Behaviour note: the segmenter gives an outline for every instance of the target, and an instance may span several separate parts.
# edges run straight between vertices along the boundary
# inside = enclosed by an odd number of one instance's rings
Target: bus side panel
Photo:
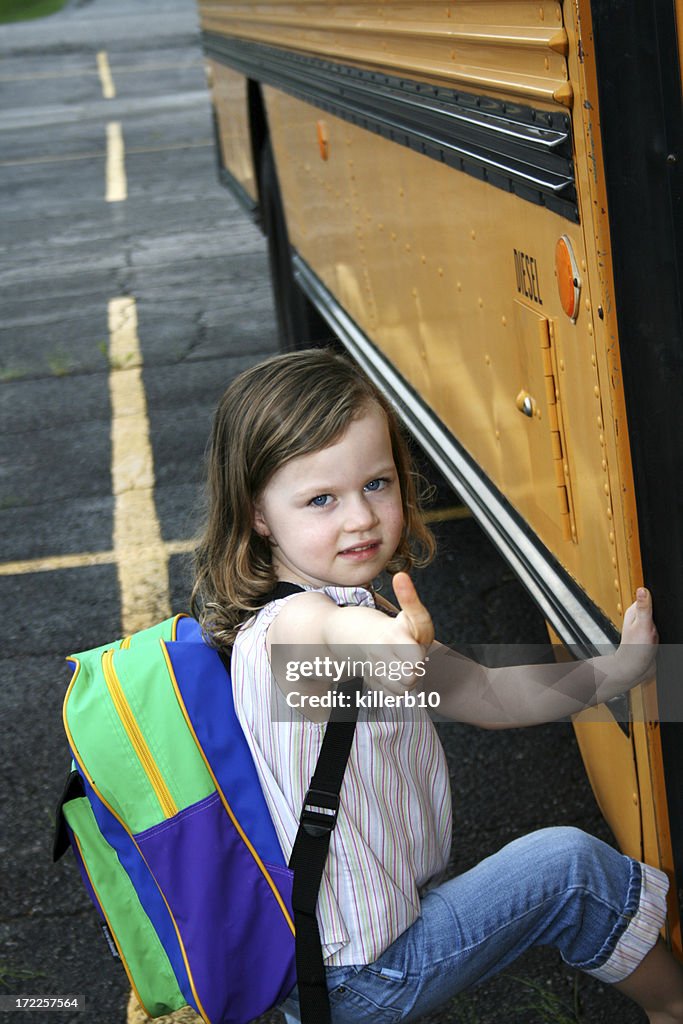
[[[603,705],[585,712],[576,717],[574,724],[577,741],[592,788],[603,816],[609,824],[622,852],[637,859],[643,859],[643,833],[641,815],[637,764],[634,745],[630,736],[625,735],[615,722],[608,709]],[[658,855],[654,863],[659,863]]]
[[[297,249],[357,322],[455,434],[594,601],[617,625],[642,579],[635,500],[620,365],[607,215],[601,164],[597,94],[574,108],[573,120],[582,229],[545,210],[539,210],[324,113],[270,89],[268,103],[291,234]],[[673,871],[658,730],[646,725],[644,698],[634,694],[633,722],[625,730],[606,711],[600,724],[577,722],[577,737],[598,801],[623,850]],[[529,391],[542,415],[531,422],[535,428],[549,413],[538,396],[547,368],[539,364],[538,333],[544,319],[552,325],[556,344],[555,371],[565,428],[562,472],[569,468],[570,518],[557,508],[558,474],[547,431],[534,430],[518,414],[517,395]],[[559,309],[552,253],[559,234],[569,236],[581,276],[581,304],[574,323]],[[568,24],[570,73],[578,95],[588,96],[589,59],[578,60],[581,25]],[[328,143],[324,162],[315,151],[314,138],[321,125]],[[675,943],[678,932],[677,911],[672,898],[671,929]]]
[[[467,0],[453,8],[430,1],[379,7],[365,0],[343,5],[321,2],[260,4],[219,0],[199,4],[206,33],[229,38],[224,57],[258,79],[263,68],[262,91],[290,237],[296,251],[333,297],[448,428],[556,560],[616,628],[643,578],[636,501],[620,352],[618,294],[615,287],[597,75],[589,0],[538,5],[517,0],[483,5]],[[409,147],[399,130],[381,135],[371,120],[338,117],[331,97],[319,103],[306,92],[312,80],[344,87],[358,69],[405,80],[408,101],[417,81],[480,94],[484,111],[519,111],[515,103],[531,105],[540,125],[548,113],[564,111],[571,121],[577,216],[543,198],[540,203],[490,183],[492,179]],[[599,724],[577,722],[578,741],[599,802],[623,849],[673,872],[662,750],[654,683],[630,695],[631,722],[618,724],[605,709]],[[247,77],[216,62],[213,66],[221,148],[226,169],[254,200],[256,192],[247,123]],[[578,304],[570,316],[560,301],[554,252],[560,238],[572,256]],[[301,94],[300,69],[314,57],[316,62]],[[671,901],[674,944],[681,950],[674,894]],[[617,247],[617,263],[633,260],[629,248]],[[675,0],[680,27],[683,6]],[[606,1],[603,22],[610,25]]]
[[[247,91],[248,83],[244,75],[213,60],[207,61],[213,108],[217,126],[217,141],[219,148],[219,158],[221,166],[244,191],[255,204],[258,200],[258,186],[253,162]]]
[[[566,78],[561,4],[555,0],[545,0],[542,6],[530,0],[463,0],[453,6],[434,0],[379,5],[373,0],[339,4],[326,0],[302,0],[298,2],[256,3],[250,0],[199,0],[200,24],[205,32],[303,52],[350,65],[361,64],[383,69],[390,68],[407,77],[431,81],[452,83],[463,89],[480,88],[482,81],[489,92],[549,103],[568,103],[571,97]]]
[[[583,305],[574,324],[560,308],[554,269],[555,245],[566,234],[581,264],[586,265],[583,232],[560,216],[318,110],[271,87],[264,92],[290,237],[294,246],[351,316],[443,421],[563,565],[612,621],[620,621],[623,600],[631,594],[628,565],[622,579],[614,537],[622,519],[612,513],[612,501],[621,504],[623,489],[617,477],[613,495],[607,444],[614,444],[603,407],[611,399],[600,387],[595,350],[596,334],[592,309]],[[319,155],[317,123],[323,122],[328,142],[326,160]],[[564,449],[558,445],[557,408],[561,408]],[[533,414],[528,417],[520,406],[528,394]]]
[[[609,261],[609,314],[614,322],[612,338],[619,338],[619,360],[615,364],[615,382],[628,416],[622,419],[632,438],[631,472],[635,479],[639,533],[634,585],[643,580],[654,590],[656,619],[664,642],[677,643],[681,634],[681,521],[675,510],[681,508],[681,390],[683,378],[680,273],[681,233],[680,204],[681,92],[682,3],[633,5],[618,9],[605,0],[580,3],[585,109],[591,111],[598,178],[595,197],[596,255]],[[679,691],[679,666],[666,650],[660,660],[657,686],[640,687],[631,702],[643,818],[645,856],[664,868],[673,882],[670,891],[670,936],[675,949],[682,955],[679,909],[683,879],[683,764],[680,721],[673,721],[668,696]]]

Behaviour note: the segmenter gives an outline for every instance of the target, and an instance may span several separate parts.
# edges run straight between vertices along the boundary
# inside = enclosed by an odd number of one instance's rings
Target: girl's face
[[[357,419],[352,422],[338,441],[325,449],[292,459],[274,473],[255,506],[254,527],[259,534],[270,539],[274,566],[278,579],[313,586],[367,586],[384,568],[399,544],[403,525],[403,513],[399,481],[393,457],[386,417],[378,406],[372,405]]]

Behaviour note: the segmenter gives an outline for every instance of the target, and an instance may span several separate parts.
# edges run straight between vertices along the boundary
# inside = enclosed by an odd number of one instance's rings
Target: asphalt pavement
[[[231,377],[277,348],[264,239],[216,178],[209,104],[192,0],[86,0],[46,19],[4,26],[0,35],[0,183],[2,198],[0,265],[0,381],[2,440],[0,471],[1,590],[4,634],[0,704],[2,764],[2,896],[0,900],[0,994],[84,994],[85,1012],[54,1012],[49,1020],[112,1024],[125,1021],[128,986],[123,971],[111,958],[69,855],[55,866],[50,861],[54,809],[69,763],[60,710],[68,679],[64,656],[122,634],[126,625],[167,605],[175,611],[187,609],[190,574],[188,556],[201,505],[202,459],[213,407]],[[546,825],[572,824],[610,839],[588,786],[569,723],[491,734],[462,726],[440,726],[452,773],[456,821],[451,872],[464,870],[514,837]],[[436,526],[440,557],[417,581],[442,639],[448,643],[534,645],[547,642],[541,614],[471,519],[445,515]],[[477,1024],[569,1021],[639,1023],[645,1018],[613,990],[566,970],[555,952],[537,949],[500,978],[460,998],[431,1021]],[[147,409],[128,455],[141,469],[131,488],[147,512],[137,520],[146,537],[132,583],[121,567],[131,550],[121,539],[121,522],[132,522],[119,462],[120,424],[130,410],[117,408],[116,383],[122,372],[138,388]],[[436,508],[458,504],[440,485]]]

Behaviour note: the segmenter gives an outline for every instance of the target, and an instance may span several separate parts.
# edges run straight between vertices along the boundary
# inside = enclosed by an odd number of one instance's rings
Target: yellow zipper
[[[174,816],[179,811],[175,803],[144,738],[124,693],[113,664],[114,650],[110,649],[102,655],[102,664],[106,684],[118,715],[166,818]]]

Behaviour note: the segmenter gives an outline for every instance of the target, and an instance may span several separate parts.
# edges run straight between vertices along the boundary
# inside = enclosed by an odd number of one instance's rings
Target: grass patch
[[[542,1021],[546,1024],[582,1024],[583,1018],[581,1012],[579,993],[579,978],[578,973],[573,980],[572,1005],[568,1005],[565,1001],[543,985],[529,979],[511,976],[511,980],[526,988],[526,994],[520,998],[519,1007],[525,1012],[524,1021],[530,1020],[528,1013],[538,1014],[537,1019]]]
[[[56,349],[55,351],[48,355],[47,360],[48,365],[51,372],[54,376],[61,377],[68,375],[71,369],[71,362],[69,356],[60,349]]]
[[[40,971],[36,971],[22,968],[5,961],[0,961],[0,988],[6,988],[19,982],[24,982],[39,978],[44,977],[44,973]]]
[[[0,23],[14,22],[38,18],[53,14],[62,9],[67,0],[0,0]]]
[[[17,365],[15,366],[8,366],[0,365],[0,383],[11,382],[20,379],[29,375],[30,371],[25,367]]]
[[[507,1008],[505,1019],[506,1024],[587,1024],[586,1019],[583,1015],[580,1000],[580,978],[578,971],[573,979],[572,992],[568,996],[570,1002],[554,993],[549,985],[532,979],[508,974],[500,975],[495,981],[507,981],[519,986],[520,990],[514,1001],[514,1009]],[[458,995],[449,1002],[447,1019],[456,1021],[460,1024],[482,1024],[477,1001],[466,992]]]

